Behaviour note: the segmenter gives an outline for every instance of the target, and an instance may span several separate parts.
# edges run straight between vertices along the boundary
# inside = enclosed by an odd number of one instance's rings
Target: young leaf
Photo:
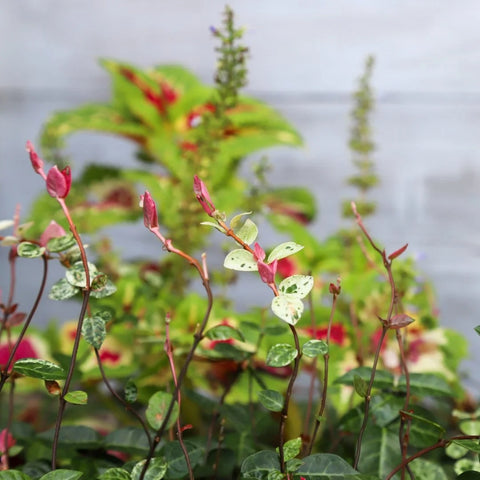
[[[73,470],[61,469],[57,469],[46,474],[42,476],[39,480],[78,480],[83,474],[83,472]]]
[[[258,228],[254,222],[247,218],[243,225],[236,233],[239,238],[248,245],[250,245],[254,242],[257,237],[258,233]]]
[[[56,380],[65,379],[66,373],[63,368],[49,361],[35,358],[25,358],[16,361],[14,365],[13,370],[18,373],[25,376],[47,380]]]
[[[86,405],[88,401],[88,396],[86,392],[78,390],[79,391],[71,391],[66,394],[64,398],[66,402],[70,403],[71,404],[82,405]]]
[[[268,390],[262,390],[258,393],[260,403],[269,411],[278,412],[282,410],[284,405],[284,398],[281,393],[274,390],[266,389]]]
[[[318,340],[314,339],[308,341],[304,344],[302,348],[302,352],[305,356],[313,358],[317,357],[319,355],[324,355],[328,353],[328,345],[322,340]]]
[[[280,284],[278,288],[281,295],[292,297],[296,298],[301,299],[308,295],[312,288],[314,283],[314,280],[312,276],[296,275],[292,275],[292,276],[285,278]]]
[[[279,245],[273,249],[268,258],[266,263],[270,263],[274,261],[274,260],[278,260],[287,257],[296,253],[304,248],[303,246],[291,241],[290,242],[286,242]]]
[[[234,216],[230,222],[230,228],[236,232],[237,232],[238,235],[237,228],[239,227],[243,217],[248,215],[252,214],[251,210],[250,212],[244,212]]]
[[[68,282],[65,278],[62,278],[53,285],[52,286],[50,291],[48,297],[53,300],[65,300],[70,298],[76,295],[81,289],[75,287]]]
[[[273,367],[281,367],[289,365],[293,361],[294,361],[298,354],[297,350],[292,346],[288,344],[277,344],[271,347],[267,355],[266,362],[267,365]]]
[[[304,309],[304,306],[301,300],[297,298],[281,295],[280,296],[274,297],[271,304],[271,308],[274,314],[278,317],[291,325],[295,325],[300,319]]]
[[[204,335],[211,340],[222,340],[233,339],[238,340],[244,342],[245,340],[241,332],[238,330],[228,325],[217,325],[208,330]]]
[[[144,480],[160,480],[164,477],[167,470],[167,464],[164,458],[156,457],[151,460],[151,461],[144,477],[143,476]],[[131,480],[139,480],[144,465],[147,460],[143,460],[135,464],[131,473]]]
[[[146,417],[149,424],[152,428],[156,430],[160,428],[163,422],[171,401],[172,399],[172,395],[163,391],[159,391],[152,395],[149,400],[146,412]],[[167,430],[175,423],[179,413],[179,408],[177,403],[175,402],[169,419],[166,425]]]
[[[106,336],[106,329],[104,320],[98,316],[94,316],[92,317],[85,317],[84,322],[82,326],[82,335],[86,341],[96,349],[100,349],[101,346]]]
[[[390,329],[399,330],[397,329],[403,328],[414,322],[415,320],[411,317],[405,314],[397,314],[392,317],[388,326]]]
[[[17,253],[20,257],[27,258],[36,258],[42,256],[45,251],[45,247],[41,247],[37,245],[30,242],[21,242],[17,248]]]
[[[251,253],[245,250],[241,249],[235,249],[227,254],[224,263],[224,267],[227,268],[239,271],[258,271],[257,263]]]

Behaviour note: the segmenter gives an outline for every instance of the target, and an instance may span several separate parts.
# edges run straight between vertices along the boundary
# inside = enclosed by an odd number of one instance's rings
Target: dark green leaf
[[[82,477],[83,473],[78,471],[63,469],[57,469],[42,476],[39,480],[77,480]]]
[[[445,432],[445,429],[435,421],[435,418],[431,412],[427,409],[425,409],[420,406],[416,406],[414,412],[406,412],[407,418],[410,418],[409,437],[409,444],[415,447],[420,448],[426,447],[434,443],[444,436]]]
[[[208,330],[205,334],[208,339],[215,340],[222,340],[233,339],[241,341],[245,341],[244,337],[240,331],[228,325],[217,325]]]
[[[399,411],[404,407],[404,398],[395,395],[383,394],[373,395],[371,399],[370,408],[370,413],[376,424],[381,427],[384,427],[388,425],[399,417]]]
[[[149,400],[146,412],[146,417],[149,424],[152,428],[156,430],[160,428],[164,420],[173,397],[170,393],[159,391],[152,395]],[[178,404],[175,402],[169,418],[166,425],[167,429],[171,427],[175,422],[178,416],[179,412]]]
[[[41,247],[38,245],[28,242],[21,242],[17,247],[17,253],[20,257],[27,258],[36,258],[42,256],[45,251],[45,247]]]
[[[354,388],[356,392],[360,397],[364,398],[367,396],[368,390],[368,382],[365,380],[359,375],[355,374],[353,380],[354,384]]]
[[[410,373],[410,389],[412,394],[423,396],[450,396],[453,394],[452,389],[444,378],[436,374],[428,373]],[[404,389],[406,387],[405,376],[401,376],[398,383],[398,388]]]
[[[288,365],[294,361],[298,354],[297,350],[292,346],[288,344],[277,344],[271,347],[267,355],[266,362],[267,365],[273,367],[282,367]]]
[[[67,425],[61,427],[59,438],[59,445],[72,446],[77,448],[88,449],[96,449],[100,447],[102,443],[99,435],[94,429],[84,426],[79,426]],[[51,442],[53,441],[54,429],[52,429],[38,434],[38,438]]]
[[[166,444],[161,451],[168,465],[165,477],[167,479],[175,479],[182,478],[189,474],[185,458],[184,453],[178,441],[174,441]],[[203,457],[204,451],[201,447],[189,441],[184,441],[186,447],[192,468],[194,468],[200,461]]]
[[[248,457],[244,460],[241,466],[241,470],[242,478],[253,479],[251,478],[262,480],[266,479],[269,473],[281,470],[280,469],[280,464],[278,454],[271,451],[260,451]]]
[[[111,432],[105,437],[104,441],[106,449],[136,454],[144,454],[149,450],[149,445],[146,433],[143,429],[135,427],[124,427]]]
[[[336,379],[334,383],[353,386],[354,376],[357,375],[361,377],[361,378],[369,383],[372,369],[369,367],[357,367],[347,372],[347,373]],[[387,389],[392,389],[394,381],[393,376],[390,372],[381,370],[376,370],[375,379],[373,384],[374,388]]]
[[[420,480],[449,480],[445,472],[442,467],[438,464],[421,458],[418,458],[409,464],[412,471],[415,479]],[[405,476],[408,478],[408,475]]]
[[[0,480],[32,480],[31,477],[19,471],[13,470],[8,470],[6,471],[0,471]]]
[[[478,441],[466,439],[462,439],[464,440],[454,440],[453,443],[462,447],[470,451],[480,454],[480,445]]]
[[[480,472],[476,471],[466,471],[459,475],[456,480],[480,480]]]
[[[272,390],[266,389],[268,390],[263,390],[259,392],[259,400],[262,405],[267,409],[271,411],[277,412],[281,411],[284,405],[284,399],[283,395],[279,392]]]
[[[322,340],[317,340],[313,339],[315,340],[310,340],[305,343],[302,348],[302,352],[305,356],[313,358],[317,357],[319,355],[324,355],[328,353],[328,347],[327,343]]]
[[[314,454],[303,459],[303,465],[297,470],[296,475],[303,477],[307,480],[313,479],[324,480],[334,479],[343,480],[347,474],[348,475],[357,473],[347,462],[337,455],[331,454]]]
[[[478,326],[476,326],[475,329],[476,333],[480,335],[480,325]]]
[[[105,321],[100,316],[96,316],[90,317],[85,317],[82,327],[82,335],[86,341],[96,349],[100,349],[106,336],[106,330]]]
[[[13,369],[18,373],[28,377],[37,378],[44,380],[60,380],[65,379],[66,373],[61,367],[49,361],[35,358],[26,358],[17,360],[14,365]]]
[[[124,393],[125,401],[129,403],[133,403],[137,400],[138,390],[136,385],[134,381],[130,379],[126,382],[124,389]]]

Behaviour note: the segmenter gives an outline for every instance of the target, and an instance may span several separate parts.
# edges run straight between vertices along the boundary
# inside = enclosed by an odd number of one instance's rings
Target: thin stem
[[[152,441],[150,433],[148,427],[143,419],[128,402],[127,402],[114,390],[109,381],[105,373],[98,349],[94,347],[94,351],[96,356],[97,362],[103,381],[107,388],[114,397],[123,405],[125,409],[129,412],[138,420],[142,427],[146,435],[150,447],[152,445]]]
[[[331,328],[333,321],[334,315],[336,310],[337,298],[337,294],[333,292],[332,305],[329,318],[327,333],[326,342],[328,348],[327,352],[324,356],[324,371],[323,388],[322,393],[321,402],[315,423],[314,429],[309,446],[308,453],[310,455],[312,451],[313,447],[320,425],[320,418],[322,418],[326,407],[326,403],[328,386],[329,362],[329,352],[330,340]]]
[[[455,440],[476,440],[480,439],[480,435],[458,435],[460,436],[455,436],[448,439],[442,439],[438,441],[434,444],[421,450],[404,460],[402,460],[401,464],[394,468],[385,478],[385,480],[391,480],[395,474],[403,468],[414,460],[438,448],[442,448],[446,446]]]
[[[37,309],[44,291],[48,270],[48,258],[44,255],[42,256],[43,262],[43,273],[41,282],[39,290],[32,308],[25,322],[17,340],[10,353],[9,358],[4,368],[1,373],[0,378],[0,393],[2,389],[5,382],[9,376],[8,371],[13,361],[16,352],[26,332]]]
[[[293,387],[299,370],[300,360],[302,355],[301,353],[298,335],[294,326],[289,323],[289,326],[293,336],[297,355],[295,359],[292,373],[288,385],[283,408],[281,412],[280,422],[279,447],[280,465],[282,473],[286,473],[286,467],[284,457],[284,447],[286,422],[288,417],[288,412],[290,399],[293,391]]]

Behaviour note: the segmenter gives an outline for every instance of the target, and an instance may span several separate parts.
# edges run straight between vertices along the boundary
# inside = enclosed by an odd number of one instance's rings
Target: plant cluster
[[[480,412],[463,390],[457,371],[467,345],[461,335],[438,326],[431,287],[421,279],[413,258],[406,258],[407,244],[388,254],[365,226],[364,217],[375,210],[366,193],[378,181],[370,155],[374,148],[368,119],[374,102],[369,84],[374,60],[368,59],[356,96],[350,144],[358,172],[349,182],[360,190],[359,200],[348,204],[356,225],[321,242],[309,233],[307,224],[315,214],[313,196],[302,188],[270,188],[263,162],[257,168],[257,183],[249,190],[237,170],[246,156],[273,145],[301,145],[300,135],[279,114],[265,104],[239,94],[246,81],[247,48],[240,44],[243,32],[235,27],[231,10],[226,7],[223,27],[210,29],[220,43],[216,87],[207,87],[182,67],[165,66],[146,71],[111,60],[101,62],[113,79],[113,100],[107,104],[94,104],[55,114],[46,124],[41,142],[47,157],[56,164],[48,170],[31,143],[26,143],[32,167],[45,183],[47,193],[36,201],[29,223],[21,223],[20,214],[0,223],[2,245],[9,249],[10,289],[5,300],[0,299],[0,479],[68,480],[81,479],[117,480],[202,479],[414,479],[480,478]],[[84,128],[124,136],[137,144],[143,168],[129,169],[90,164],[76,181],[61,151],[64,136]],[[158,241],[159,259],[124,260],[101,230],[105,226],[142,219],[144,226]],[[66,273],[48,292],[50,300],[80,299],[78,316],[60,327],[52,323],[44,332],[31,325],[47,284],[49,263],[58,260]],[[37,295],[28,314],[15,302],[16,266],[20,258],[41,260],[43,271]],[[249,275],[249,293],[264,288],[272,295],[268,305],[239,311],[229,297],[229,287]],[[212,269],[204,249],[211,234],[223,235],[226,250],[222,269]],[[259,232],[266,221],[289,239],[276,245],[264,245]]]

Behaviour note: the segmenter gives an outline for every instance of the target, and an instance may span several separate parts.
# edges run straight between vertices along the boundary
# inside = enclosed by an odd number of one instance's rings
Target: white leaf
[[[304,308],[303,302],[297,298],[280,295],[276,297],[272,300],[271,307],[274,314],[289,324],[294,325],[299,321],[303,312]]]
[[[257,263],[254,259],[253,255],[249,252],[243,249],[237,249],[228,253],[225,259],[224,263],[224,267],[235,270],[242,271],[258,271]]]
[[[254,242],[257,237],[258,233],[258,228],[254,222],[247,218],[243,225],[236,233],[239,238],[248,245],[250,245]]]
[[[288,277],[281,282],[278,288],[280,293],[285,296],[295,298],[301,299],[307,296],[313,287],[314,281],[313,276],[297,275],[293,275]]]
[[[287,242],[281,244],[274,248],[268,257],[267,262],[268,263],[287,257],[296,253],[304,248],[303,246],[291,241]]]

